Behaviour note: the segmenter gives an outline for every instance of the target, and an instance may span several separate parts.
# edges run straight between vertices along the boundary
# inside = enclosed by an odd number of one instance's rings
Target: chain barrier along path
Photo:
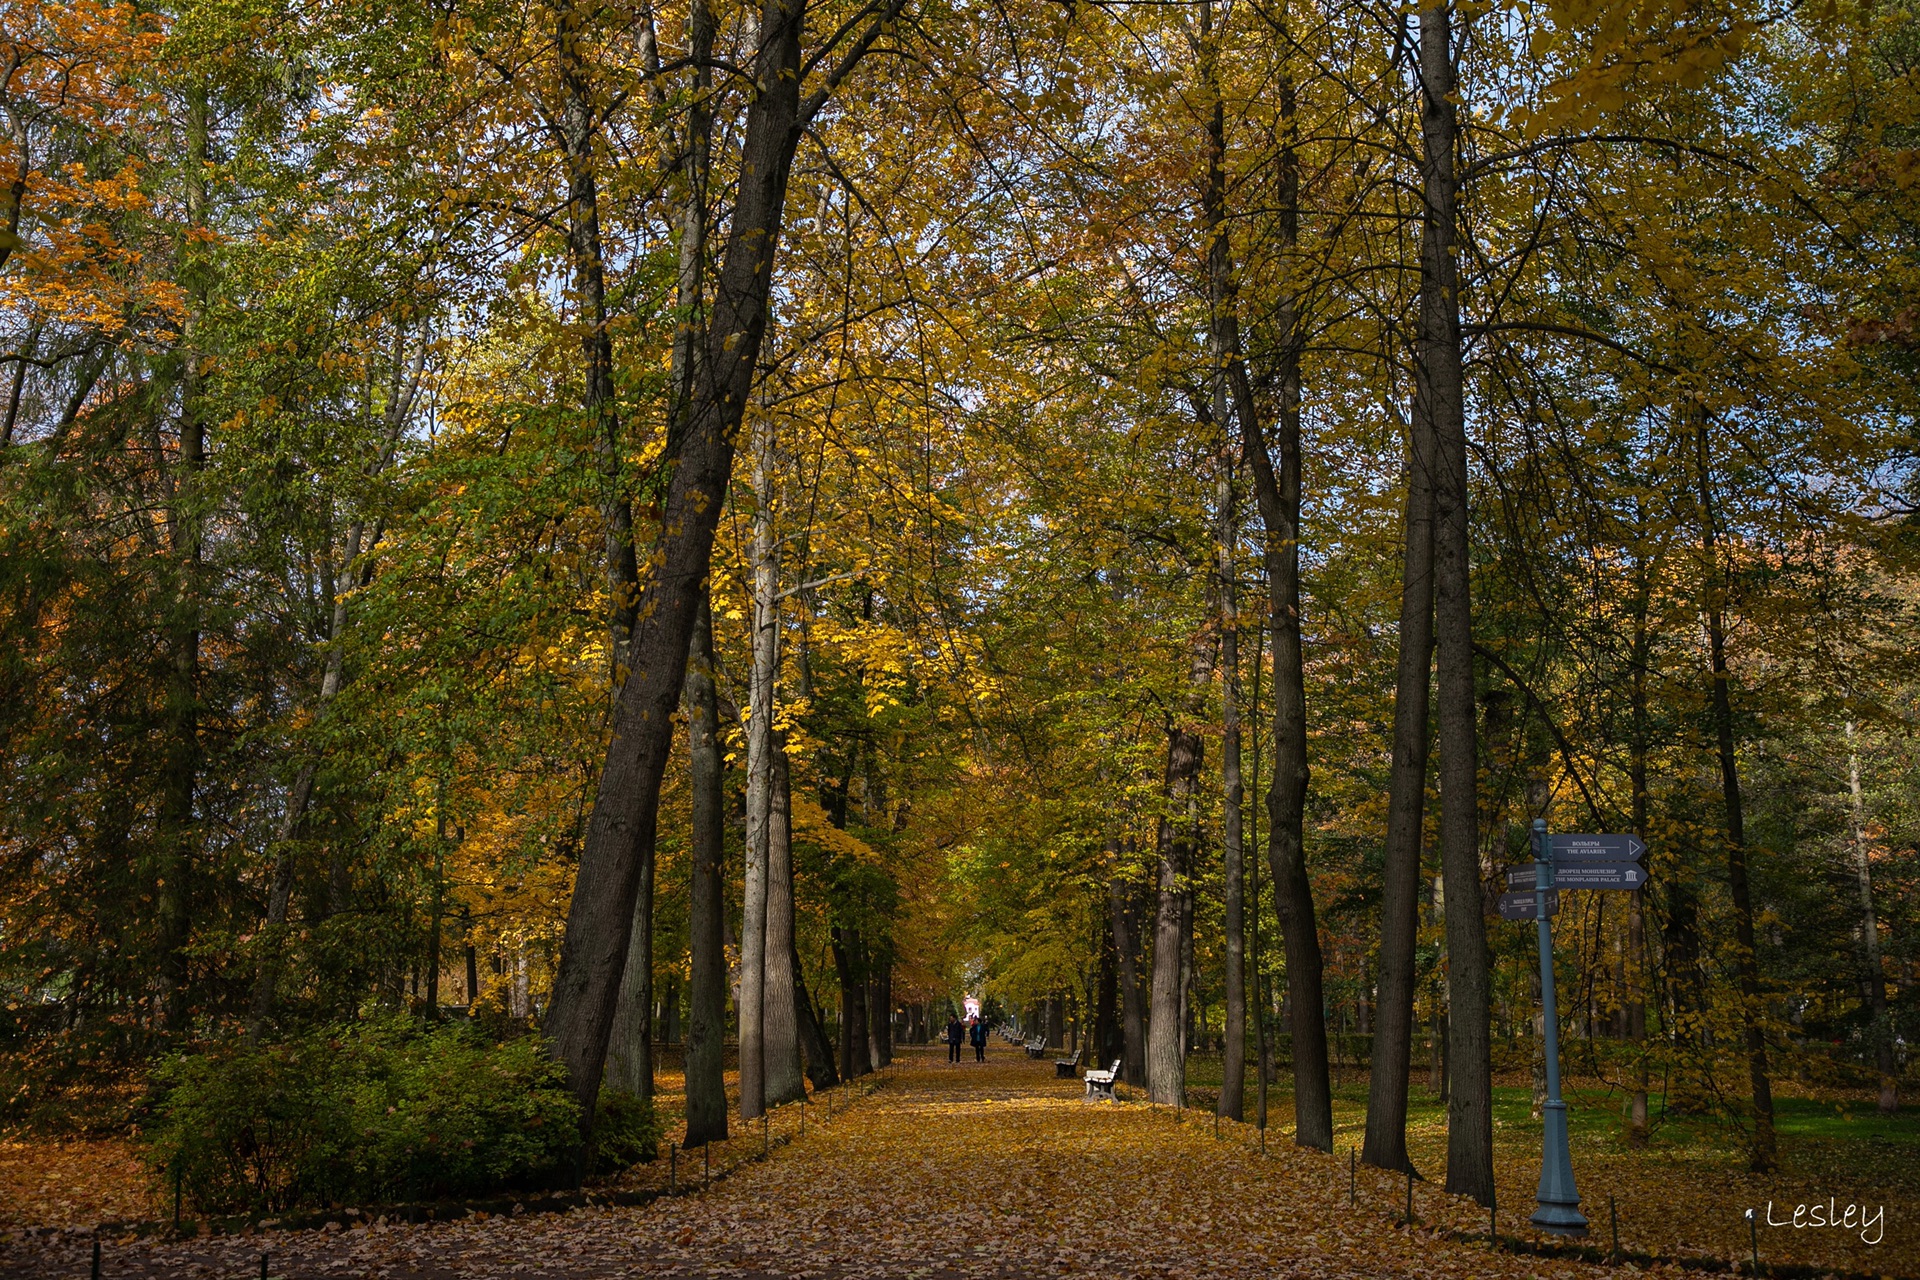
[[[873,1095],[821,1122],[815,1110],[803,1136],[714,1184],[642,1205],[576,1208],[571,1211],[177,1240],[104,1240],[100,1275],[111,1280],[181,1277],[238,1280],[259,1276],[263,1250],[274,1280],[347,1277],[413,1280],[660,1278],[664,1280],[897,1277],[907,1280],[1033,1280],[1037,1277],[1506,1277],[1597,1276],[1610,1269],[1572,1260],[1499,1252],[1465,1237],[1486,1222],[1484,1211],[1419,1184],[1411,1227],[1367,1205],[1348,1207],[1346,1158],[1296,1150],[1277,1131],[1263,1156],[1250,1127],[1223,1124],[1218,1138],[1209,1112],[1156,1110],[1137,1102],[1086,1102],[1079,1080],[1056,1080],[1050,1055],[1036,1062],[996,1049],[993,1061],[948,1066],[939,1047],[906,1050]],[[70,1235],[0,1244],[0,1274],[38,1279],[90,1275],[91,1239]]]

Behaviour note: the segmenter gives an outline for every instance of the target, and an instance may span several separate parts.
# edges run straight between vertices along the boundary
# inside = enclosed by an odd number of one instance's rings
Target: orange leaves
[[[127,4],[31,2],[8,8],[0,60],[10,71],[0,87],[0,99],[15,125],[0,142],[0,232],[0,267],[0,307],[29,317],[36,325],[92,328],[118,337],[146,312],[168,327],[179,323],[184,313],[182,292],[170,282],[145,278],[141,268],[145,254],[124,232],[125,222],[149,208],[140,164],[118,141],[140,115],[156,104],[141,83],[163,40],[156,17]],[[67,158],[84,148],[96,153],[87,163]]]
[[[132,1220],[150,1217],[157,1211],[149,1200],[144,1167],[132,1144],[120,1139],[62,1141],[0,1141],[0,1228],[20,1226],[86,1228],[105,1220]]]
[[[677,1153],[677,1196],[640,1206],[540,1214],[476,1213],[442,1223],[409,1225],[355,1212],[348,1230],[283,1232],[173,1244],[121,1241],[112,1274],[248,1274],[264,1247],[287,1274],[458,1274],[466,1278],[682,1275],[1007,1277],[1073,1274],[1219,1280],[1274,1276],[1602,1277],[1620,1272],[1570,1259],[1491,1249],[1475,1238],[1485,1231],[1485,1210],[1441,1191],[1437,1150],[1415,1151],[1430,1179],[1413,1185],[1414,1226],[1402,1222],[1407,1184],[1397,1175],[1360,1168],[1350,1206],[1347,1157],[1293,1148],[1277,1126],[1263,1156],[1248,1125],[1214,1125],[1205,1113],[1082,1101],[1080,1082],[1055,1080],[1050,1062],[1031,1062],[994,1042],[987,1065],[946,1065],[940,1047],[907,1051],[874,1096],[846,1104],[838,1090],[813,1097],[802,1136],[793,1106],[773,1117],[771,1159],[740,1164],[759,1149],[757,1124],[714,1151],[713,1169],[729,1175],[700,1192],[701,1153]],[[1750,1181],[1666,1165],[1642,1152],[1583,1184],[1604,1247],[1606,1196],[1618,1195],[1624,1247],[1725,1258],[1744,1242],[1743,1209],[1768,1193]],[[1526,1237],[1528,1167],[1522,1157],[1502,1171],[1502,1236]],[[1910,1246],[1888,1233],[1885,1246],[1858,1257],[1820,1255],[1817,1265],[1905,1270]],[[1817,1242],[1778,1231],[1762,1236],[1762,1261],[1804,1262]],[[0,1268],[14,1262],[62,1275],[57,1243],[41,1254],[0,1252]],[[665,1161],[640,1168],[645,1186],[665,1187]],[[1792,1204],[1813,1198],[1794,1186]],[[1908,1220],[1889,1202],[1889,1221]]]

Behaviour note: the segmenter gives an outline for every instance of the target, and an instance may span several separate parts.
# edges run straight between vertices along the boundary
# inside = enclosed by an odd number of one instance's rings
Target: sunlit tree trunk
[[[746,856],[740,961],[741,975],[738,1020],[740,1105],[742,1118],[757,1118],[765,1108],[766,1053],[765,1032],[769,868],[774,757],[778,749],[773,733],[774,699],[779,663],[778,571],[771,497],[776,473],[773,420],[764,409],[753,420],[752,486],[755,500],[751,549],[752,615],[750,697],[747,739]]]
[[[790,771],[783,743],[774,741],[768,834],[765,976],[763,986],[763,1048],[765,1104],[770,1107],[793,1101],[805,1095],[800,1032],[799,992],[795,961],[793,874],[791,851]]]
[[[1167,811],[1159,820],[1156,844],[1156,908],[1149,1022],[1147,1029],[1147,1085],[1152,1101],[1173,1106],[1185,1105],[1185,1046],[1183,1042],[1183,960],[1187,930],[1191,840],[1187,817],[1202,762],[1202,742],[1198,734],[1179,722],[1168,726],[1168,746],[1164,794]]]
[[[765,0],[752,75],[756,91],[747,112],[731,220],[690,396],[686,429],[673,450],[658,547],[641,601],[629,653],[632,673],[621,688],[607,752],[575,880],[546,1029],[582,1112],[582,1153],[590,1130],[643,861],[656,839],[660,785],[670,748],[674,710],[680,698],[692,625],[732,467],[734,442],[749,397],[768,320],[774,258],[780,242],[793,155],[812,104],[800,97],[805,0]]]

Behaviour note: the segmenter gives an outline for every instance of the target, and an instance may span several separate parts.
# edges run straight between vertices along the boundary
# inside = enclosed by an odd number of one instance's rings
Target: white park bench
[[[1038,1058],[1045,1052],[1045,1041],[1043,1037],[1036,1037],[1027,1041],[1024,1046],[1026,1054],[1031,1058]]]
[[[1091,1069],[1084,1074],[1085,1096],[1086,1100],[1097,1100],[1101,1098],[1114,1100],[1114,1085],[1123,1061],[1117,1057],[1110,1068],[1104,1071]]]
[[[1056,1070],[1056,1078],[1065,1079],[1074,1078],[1082,1056],[1082,1050],[1077,1049],[1070,1058],[1053,1060]]]

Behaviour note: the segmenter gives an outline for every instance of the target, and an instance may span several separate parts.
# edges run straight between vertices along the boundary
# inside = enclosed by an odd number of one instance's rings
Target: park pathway
[[[640,1206],[332,1231],[287,1231],[177,1243],[109,1242],[102,1275],[109,1278],[206,1277],[228,1280],[257,1276],[263,1247],[275,1278],[383,1277],[393,1280],[656,1277],[660,1280],[893,1277],[933,1280],[1045,1280],[1056,1277],[1227,1277],[1596,1276],[1602,1268],[1502,1253],[1396,1222],[1380,1196],[1349,1209],[1344,1160],[1278,1146],[1262,1156],[1249,1129],[1228,1125],[1216,1139],[1209,1114],[1082,1101],[1079,1082],[1054,1079],[1052,1067],[997,1044],[988,1063],[947,1066],[938,1052],[908,1051],[873,1094],[825,1118],[814,1106],[804,1136],[707,1189]],[[86,1276],[85,1244],[0,1246],[0,1275]],[[1421,1186],[1415,1208],[1422,1221],[1485,1222],[1474,1210]]]

